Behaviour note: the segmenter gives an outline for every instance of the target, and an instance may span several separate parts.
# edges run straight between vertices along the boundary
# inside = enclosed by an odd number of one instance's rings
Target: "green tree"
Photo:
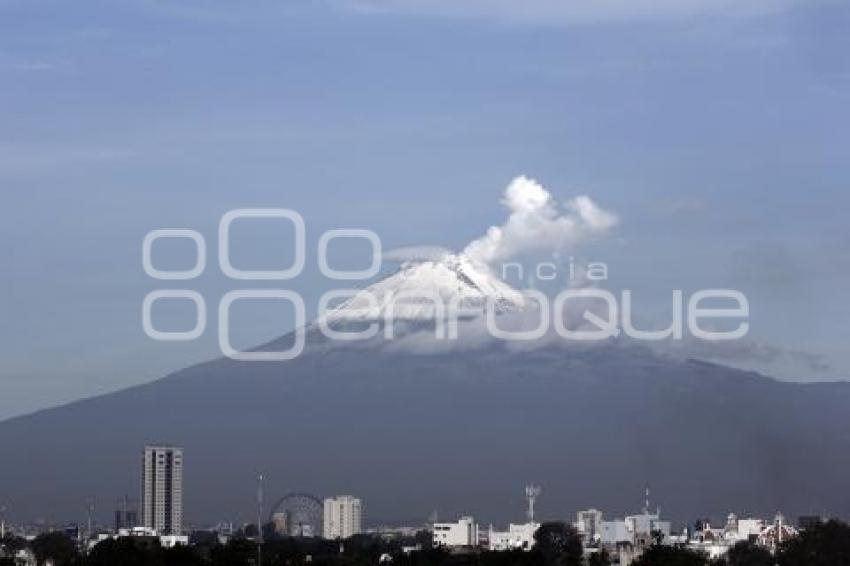
[[[23,549],[27,548],[27,542],[24,538],[8,534],[0,542],[0,548],[6,549],[6,552],[14,554]]]
[[[36,557],[37,563],[42,566],[49,559],[57,566],[62,566],[74,564],[77,558],[77,554],[75,546],[73,542],[66,534],[59,532],[52,532],[38,535],[32,542],[32,550]]]
[[[702,554],[683,548],[669,546],[653,545],[648,548],[636,561],[632,563],[632,566],[708,566],[708,559]]]
[[[535,554],[517,549],[516,550],[500,551],[499,552],[493,551],[484,552],[480,556],[479,566],[535,566],[539,565],[539,560],[534,560]]]
[[[579,566],[583,564],[583,549],[580,537],[575,529],[563,522],[556,521],[542,524],[534,534],[535,544],[533,552],[540,557],[545,564],[552,566]]]
[[[158,552],[160,559],[156,562],[150,564],[163,564],[163,566],[202,566],[205,561],[201,559],[200,555],[193,548],[181,545],[168,549],[163,549]]]
[[[414,536],[414,544],[418,544],[424,550],[432,548],[433,544],[433,537],[431,531],[424,529],[416,532]]]
[[[345,556],[357,562],[370,563],[376,563],[381,555],[389,550],[379,537],[363,534],[357,534],[343,541],[343,547]]]
[[[611,562],[610,557],[608,553],[605,549],[599,549],[598,551],[590,555],[588,559],[588,566],[610,566]]]
[[[257,550],[256,544],[252,541],[245,539],[231,539],[227,545],[214,547],[211,553],[212,563],[215,566],[222,566],[245,565],[256,562]]]
[[[159,563],[154,556],[149,545],[140,544],[137,540],[131,537],[125,537],[117,539],[107,539],[94,546],[89,553],[86,560],[87,566],[110,566],[118,564],[122,566],[152,566]]]
[[[778,561],[779,566],[833,566],[850,564],[850,526],[840,521],[832,520],[825,523],[817,524],[803,531],[799,535],[783,544],[779,552]]]
[[[726,563],[729,566],[773,566],[775,562],[773,555],[766,549],[746,541],[742,541],[734,545],[729,551],[726,557]]]
[[[250,523],[252,524],[245,525],[241,533],[243,537],[250,538],[255,538],[258,536],[259,532],[258,528],[256,524]]]

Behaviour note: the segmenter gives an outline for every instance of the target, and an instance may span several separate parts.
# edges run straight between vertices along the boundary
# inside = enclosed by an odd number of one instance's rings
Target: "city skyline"
[[[645,499],[642,511],[622,518],[610,517],[595,508],[576,511],[572,521],[561,518],[545,518],[535,521],[534,507],[543,490],[529,483],[524,492],[527,506],[525,523],[511,523],[505,531],[495,529],[492,523],[486,528],[471,515],[462,516],[456,521],[439,521],[435,518],[418,526],[389,525],[361,529],[361,499],[348,495],[328,497],[324,501],[320,533],[299,524],[297,530],[299,538],[319,538],[340,543],[340,553],[346,542],[359,535],[395,538],[427,533],[435,548],[464,553],[476,550],[494,552],[532,552],[540,543],[537,530],[556,528],[555,525],[570,525],[586,557],[603,553],[620,566],[630,564],[658,545],[687,550],[714,560],[721,560],[734,548],[743,544],[765,549],[774,555],[803,533],[824,523],[825,518],[813,516],[800,517],[796,523],[787,521],[779,512],[772,520],[732,513],[713,527],[709,519],[700,518],[674,532],[670,522],[663,519],[660,510],[651,511],[650,487],[645,488]],[[82,549],[93,549],[108,540],[158,540],[164,549],[197,545],[197,533],[211,532],[217,535],[219,544],[228,544],[232,537],[247,537],[258,545],[266,544],[265,537],[247,535],[253,526],[246,522],[235,534],[232,524],[186,530],[168,521],[162,511],[163,503],[143,493],[144,524],[119,526],[112,530],[89,526],[85,531],[73,523],[63,528],[65,533],[74,533]],[[143,475],[168,477],[165,468],[174,465],[183,466],[174,459],[178,455],[182,461],[182,451],[178,446],[145,446],[143,453]],[[293,536],[290,511],[273,514],[263,528],[270,527],[275,536]],[[10,526],[10,532],[17,536],[28,535],[30,541],[38,538],[22,526]],[[424,552],[421,544],[403,547],[404,554]],[[44,525],[34,532],[56,532],[54,527]],[[143,491],[151,489],[151,483],[143,480]],[[0,536],[0,558],[3,554],[4,537]]]

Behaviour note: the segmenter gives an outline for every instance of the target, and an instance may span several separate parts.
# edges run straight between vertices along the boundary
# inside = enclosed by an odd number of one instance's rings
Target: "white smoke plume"
[[[397,248],[382,253],[382,259],[386,261],[405,263],[409,262],[440,261],[453,253],[449,249],[437,246],[411,246],[407,247]]]
[[[523,175],[512,180],[503,194],[502,203],[510,212],[508,219],[501,226],[491,226],[483,236],[468,244],[463,253],[472,260],[487,265],[506,260],[522,253],[545,250],[557,251],[574,245],[584,240],[604,235],[619,223],[617,215],[601,208],[586,195],[578,196],[560,205],[540,183]]]

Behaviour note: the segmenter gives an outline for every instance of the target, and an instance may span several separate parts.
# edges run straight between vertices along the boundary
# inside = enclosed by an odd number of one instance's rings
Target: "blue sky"
[[[150,341],[141,330],[140,307],[144,294],[157,286],[141,270],[141,241],[154,228],[187,227],[202,231],[213,253],[218,219],[228,209],[261,206],[294,208],[307,220],[309,250],[326,228],[365,227],[378,233],[387,247],[432,243],[457,250],[505,217],[498,199],[507,182],[522,172],[538,179],[561,201],[584,192],[622,218],[616,238],[580,252],[583,257],[610,262],[612,285],[643,293],[646,319],[661,318],[670,289],[724,286],[746,291],[752,310],[751,341],[728,355],[728,363],[763,369],[787,379],[835,379],[850,376],[850,353],[846,340],[850,309],[842,294],[850,282],[849,173],[846,156],[850,134],[850,7],[840,2],[612,1],[457,2],[413,0],[294,2],[41,2],[0,0],[0,293],[0,418],[139,383],[217,355],[214,331],[194,343],[166,344]],[[273,311],[259,309],[236,326],[245,345],[273,337],[288,328]],[[210,270],[191,286],[204,292],[213,310],[219,296],[235,286]],[[325,284],[311,261],[304,276],[290,285],[314,305]],[[246,242],[241,252],[248,263],[273,262],[285,250]],[[163,325],[190,325],[181,309],[160,313]],[[177,249],[164,259],[181,266],[187,255]]]

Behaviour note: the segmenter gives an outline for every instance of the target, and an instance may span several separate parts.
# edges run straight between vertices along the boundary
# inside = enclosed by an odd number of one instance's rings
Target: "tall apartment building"
[[[360,533],[362,528],[362,515],[361,500],[348,494],[324,499],[324,513],[323,536],[328,539],[343,539]]]
[[[181,448],[166,446],[145,446],[142,462],[142,512],[143,526],[154,529],[161,535],[180,535],[182,530],[183,474],[183,452]]]

